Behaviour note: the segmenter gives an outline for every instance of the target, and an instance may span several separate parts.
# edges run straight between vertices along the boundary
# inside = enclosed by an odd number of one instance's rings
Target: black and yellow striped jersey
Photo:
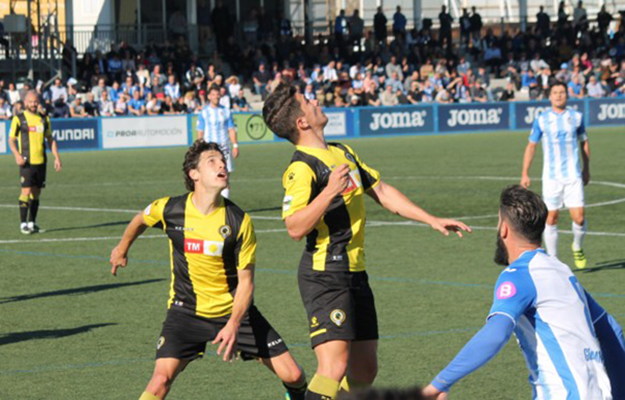
[[[143,212],[144,221],[148,226],[159,227],[165,231],[170,241],[171,267],[171,282],[168,308],[175,306],[184,311],[208,318],[216,318],[232,313],[233,300],[238,282],[237,270],[255,264],[256,238],[250,217],[231,201],[222,198],[221,205],[208,215],[201,214],[192,202],[192,193],[177,197],[167,197],[154,201]]]
[[[306,246],[299,268],[321,271],[361,271],[365,270],[364,254],[365,220],[364,193],[379,184],[380,178],[379,173],[362,162],[353,150],[346,145],[335,143],[328,143],[328,150],[298,146],[283,177],[285,192],[282,209],[283,219],[306,207],[326,187],[331,171],[342,164],[348,164],[351,172],[349,185],[345,191],[334,199],[317,225],[307,236]]]
[[[40,165],[46,163],[45,144],[45,139],[52,138],[50,122],[49,117],[27,111],[13,117],[10,129],[10,138],[17,138],[19,153],[32,165]]]

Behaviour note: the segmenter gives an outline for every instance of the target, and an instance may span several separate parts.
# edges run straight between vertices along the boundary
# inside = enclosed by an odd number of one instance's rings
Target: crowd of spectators
[[[438,30],[433,30],[431,21],[425,19],[422,30],[406,30],[407,21],[399,6],[392,18],[390,36],[388,30],[389,22],[380,7],[376,13],[372,30],[366,31],[357,9],[350,17],[341,10],[333,25],[333,35],[316,37],[314,44],[305,45],[301,37],[294,37],[288,20],[270,21],[262,11],[254,15],[256,29],[240,45],[230,33],[223,30],[215,32],[219,50],[204,60],[192,52],[184,36],[177,36],[172,42],[152,43],[139,50],[123,42],[106,52],[87,52],[78,60],[78,75],[64,82],[58,79],[49,87],[25,83],[21,90],[0,80],[0,118],[6,118],[23,108],[21,101],[28,90],[35,89],[41,96],[42,111],[53,117],[67,117],[174,114],[199,112],[207,103],[207,89],[212,86],[220,87],[222,106],[241,111],[251,110],[242,88],[248,87],[264,99],[282,80],[294,84],[306,98],[319,100],[320,105],[330,107],[359,106],[387,106],[427,102],[458,103],[516,100],[520,97],[534,100],[546,98],[546,89],[556,80],[566,82],[571,98],[625,96],[625,23],[617,31],[609,30],[613,16],[602,9],[592,26],[580,1],[571,18],[566,14],[563,2],[554,23],[541,7],[536,23],[523,32],[519,29],[512,33],[506,30],[497,34],[492,27],[484,28],[481,17],[474,6],[470,13],[465,8],[459,22],[457,40],[453,39],[454,20],[443,5],[439,18]],[[505,79],[505,85],[493,89],[491,81]],[[265,18],[259,26],[259,17]]]

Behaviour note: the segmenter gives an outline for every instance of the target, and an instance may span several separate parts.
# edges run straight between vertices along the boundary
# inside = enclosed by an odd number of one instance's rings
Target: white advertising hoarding
[[[7,137],[6,130],[7,124],[4,122],[0,122],[0,154],[3,154],[7,152]]]
[[[333,112],[329,111],[324,113],[328,118],[328,122],[324,130],[324,136],[347,136],[346,116],[346,112]]]
[[[107,149],[135,148],[144,147],[164,147],[188,144],[187,116],[168,116],[166,117],[147,117],[125,118],[102,118],[102,148]]]

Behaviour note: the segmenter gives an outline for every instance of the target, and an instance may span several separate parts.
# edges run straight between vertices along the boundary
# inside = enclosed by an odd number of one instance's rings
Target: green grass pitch
[[[131,248],[129,267],[112,277],[107,257],[132,215],[156,198],[185,192],[180,168],[185,148],[169,149],[63,153],[64,171],[56,173],[48,166],[48,187],[43,193],[39,224],[49,232],[27,237],[19,234],[17,169],[11,156],[0,157],[0,388],[0,399],[137,399],[151,376],[156,342],[165,315],[169,284],[168,246],[160,231],[151,230]],[[444,367],[484,322],[492,300],[492,288],[501,269],[493,263],[498,195],[504,186],[518,182],[527,133],[503,133],[352,140],[348,142],[369,165],[379,170],[384,180],[400,189],[421,206],[437,216],[457,217],[475,227],[475,232],[464,239],[445,237],[427,227],[404,223],[367,199],[367,266],[376,297],[380,330],[378,387],[425,385]],[[304,244],[290,240],[279,217],[282,197],[281,177],[294,149],[288,144],[243,145],[232,181],[232,199],[252,215],[259,241],[255,303],[284,337],[298,361],[312,377],[316,364],[309,345],[307,322],[296,284],[296,269]],[[576,273],[583,285],[621,324],[625,324],[625,178],[623,162],[625,139],[622,128],[590,129],[592,181],[585,191],[590,232],[584,244],[591,268]],[[284,396],[281,384],[256,362],[224,363],[214,355],[212,346],[203,360],[193,362],[177,380],[169,399],[280,399]],[[457,384],[451,392],[456,399],[528,399],[531,395],[525,364],[513,339],[499,355],[486,366]],[[571,234],[560,233],[561,260],[572,265]],[[538,153],[531,171],[532,189],[540,191],[542,155]],[[570,231],[570,218],[563,213],[559,229]]]

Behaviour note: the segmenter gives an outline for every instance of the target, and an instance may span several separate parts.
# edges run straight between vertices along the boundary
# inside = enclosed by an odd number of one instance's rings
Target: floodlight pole
[[[419,31],[421,29],[422,21],[422,0],[413,0],[413,12],[414,26],[415,30]]]
[[[32,81],[34,77],[33,71],[32,54],[32,30],[31,7],[31,0],[27,0],[27,16],[28,14],[27,23],[27,53],[28,75],[28,79]]]

